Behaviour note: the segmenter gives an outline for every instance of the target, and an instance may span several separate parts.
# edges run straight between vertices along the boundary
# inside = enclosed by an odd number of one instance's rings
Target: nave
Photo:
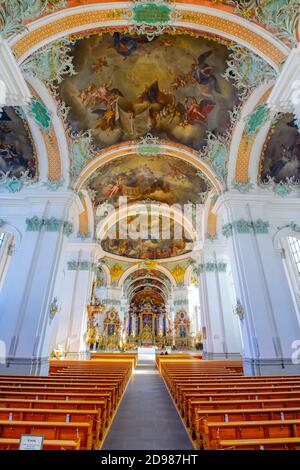
[[[154,360],[141,359],[138,362],[124,395],[119,408],[101,449],[106,450],[156,450],[193,449],[193,446],[183,425],[162,378],[159,373]]]
[[[89,456],[112,451],[180,449],[203,451],[224,449],[289,450],[299,449],[300,363],[300,0],[135,0],[124,2],[105,0],[0,0],[0,450],[31,448],[50,450],[91,450]],[[151,363],[139,355],[141,350],[153,353]]]
[[[204,361],[190,354],[184,355],[156,356],[156,360],[139,359],[135,354],[120,354],[109,357],[103,354],[90,361],[52,361],[49,377],[0,376],[0,450],[17,450],[22,434],[44,437],[43,450],[106,450],[110,451],[135,450],[205,450],[300,450],[300,376],[273,376],[247,377],[243,375],[241,361]]]

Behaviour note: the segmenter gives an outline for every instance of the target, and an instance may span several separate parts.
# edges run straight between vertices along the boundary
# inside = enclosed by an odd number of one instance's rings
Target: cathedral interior
[[[60,372],[58,364],[64,364],[77,376],[82,368],[100,364],[104,375],[119,367],[124,391],[131,372],[119,358],[155,354],[157,368],[172,395],[174,369],[180,356],[191,376],[196,373],[191,364],[209,364],[221,374],[231,372],[248,377],[294,376],[296,383],[300,368],[300,43],[299,0],[179,0],[135,0],[131,2],[88,0],[0,0],[0,377],[28,376],[43,377]],[[195,449],[209,442],[194,431],[190,431]],[[134,393],[134,382],[130,381],[120,408],[126,401],[126,393]],[[164,356],[175,357],[173,367]]]

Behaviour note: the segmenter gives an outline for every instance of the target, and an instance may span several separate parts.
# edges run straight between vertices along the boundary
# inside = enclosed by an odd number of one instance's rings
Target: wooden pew
[[[74,410],[83,411],[95,410],[100,416],[100,437],[103,437],[104,432],[109,423],[109,418],[107,412],[107,402],[104,400],[90,401],[82,400],[70,400],[66,401],[58,400],[39,400],[17,399],[0,399],[0,407],[9,409],[14,408],[18,408],[34,410],[42,410],[46,409],[53,410],[61,410],[65,413],[70,413]]]
[[[134,365],[136,368],[138,357],[138,353],[133,352],[129,353],[107,353],[91,352],[90,354],[91,360],[113,359],[117,361],[119,357],[123,359],[133,359],[134,361]]]
[[[37,392],[24,392],[20,391],[0,392],[0,401],[4,398],[12,399],[17,398],[21,398],[38,401],[43,400],[59,400],[67,403],[71,400],[82,400],[89,401],[93,400],[95,401],[105,399],[107,400],[107,413],[110,418],[112,414],[112,411],[115,407],[115,401],[113,404],[111,403],[112,397],[111,391],[107,392],[85,393],[59,392],[49,392],[45,390],[37,389]]]
[[[297,437],[300,429],[300,376],[278,376],[244,377],[238,368],[231,369],[222,361],[218,363],[214,361],[202,361],[202,364],[206,363],[206,368],[199,366],[194,360],[173,360],[169,358],[165,360],[158,360],[161,374],[190,430],[193,439],[197,438],[200,446],[204,441],[206,449],[215,448],[220,441],[236,441],[243,438],[279,438]]]
[[[15,408],[9,407],[11,408],[0,408],[0,420],[11,421],[31,421],[64,422],[82,422],[89,423],[92,428],[93,439],[95,449],[99,446],[101,438],[101,417],[100,410],[83,410],[47,409],[43,409]]]
[[[300,437],[300,419],[294,420],[253,421],[246,421],[226,423],[223,422],[211,423],[204,422],[203,447],[208,450],[218,449],[220,440],[258,439],[269,438],[277,438]]]
[[[43,441],[43,450],[80,450],[80,439],[74,440],[49,440],[47,439]],[[20,439],[12,438],[0,438],[0,450],[18,450],[19,448]]]
[[[219,449],[226,450],[300,450],[300,438],[296,437],[290,438],[275,438],[253,439],[227,440],[220,440],[219,445]]]
[[[80,437],[80,450],[91,450],[93,442],[91,424],[83,422],[73,422],[69,423],[63,422],[16,421],[0,420],[0,438],[20,438],[22,434],[39,434],[50,440],[76,440]]]
[[[300,407],[288,408],[279,407],[281,408],[254,408],[242,409],[208,410],[196,410],[196,416],[195,420],[196,430],[194,433],[192,429],[192,437],[197,440],[200,444],[204,433],[205,423],[224,422],[259,421],[270,421],[275,420],[279,421],[300,419]]]

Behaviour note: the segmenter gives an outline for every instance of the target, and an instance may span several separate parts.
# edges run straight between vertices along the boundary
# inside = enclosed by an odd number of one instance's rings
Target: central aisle
[[[165,385],[157,369],[154,361],[140,360],[131,379],[116,415],[102,447],[102,450],[182,450],[194,449],[192,444],[179,416]]]

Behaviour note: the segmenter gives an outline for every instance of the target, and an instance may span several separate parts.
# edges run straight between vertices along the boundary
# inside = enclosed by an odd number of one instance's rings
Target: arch
[[[191,284],[190,282],[193,271],[195,266],[193,265],[189,265],[191,266],[188,266],[185,272],[184,277],[184,285],[186,286],[190,286]]]
[[[93,160],[86,165],[81,172],[75,184],[75,189],[79,190],[88,179],[95,171],[106,163],[113,161],[119,157],[123,157],[129,155],[135,155],[139,154],[140,148],[140,143],[134,142],[128,142],[113,146],[112,146],[99,153],[98,157]],[[163,142],[159,144],[159,154],[169,156],[183,160],[186,162],[191,164],[204,174],[203,175],[207,178],[218,193],[222,192],[222,186],[220,182],[214,174],[213,170],[209,166],[208,164],[197,158],[197,152],[185,146],[171,142]]]
[[[181,17],[172,24],[177,29],[183,29],[208,33],[236,42],[254,51],[277,69],[288,54],[289,48],[261,26],[233,13],[233,8],[213,5],[207,6],[185,3],[180,3],[175,6]],[[128,3],[121,2],[111,4],[94,4],[63,9],[28,23],[26,33],[10,38],[10,44],[20,64],[32,53],[50,42],[61,38],[67,35],[89,30],[103,28],[128,28],[129,23],[125,15],[129,13]]]
[[[144,209],[145,211],[145,205],[141,203],[134,203],[134,204],[127,206],[119,208],[115,211],[108,215],[108,218],[103,220],[104,221],[99,222],[99,226],[96,230],[96,235],[99,240],[102,241],[105,235],[115,224],[131,215],[141,214]],[[174,207],[170,207],[166,205],[162,204],[149,204],[150,208],[150,214],[155,215],[162,216],[173,220],[185,228],[191,237],[191,239],[195,241],[197,235],[191,222],[182,212],[179,208]]]
[[[273,244],[275,251],[276,251],[281,254],[282,253],[282,249],[280,245],[280,243],[281,239],[289,237],[293,237],[299,239],[300,241],[300,231],[296,230],[292,227],[292,223],[291,223],[289,224],[288,224],[284,227],[280,228],[275,234],[273,238]]]
[[[132,298],[135,294],[136,293],[143,289],[143,288],[148,286],[150,284],[145,283],[145,284],[137,286],[129,290],[128,291],[128,298]],[[165,292],[161,287],[157,286],[154,287],[156,288],[152,287],[153,290],[158,290],[164,299],[168,298],[167,297]]]
[[[228,185],[231,188],[233,181],[247,183],[250,178],[252,183],[256,183],[256,175],[254,178],[253,170],[250,171],[251,163],[252,159],[255,157],[257,150],[255,143],[257,137],[263,130],[265,126],[254,136],[252,136],[249,140],[245,134],[245,130],[247,125],[246,119],[255,109],[257,105],[264,102],[269,95],[274,84],[273,81],[259,86],[250,96],[244,105],[242,109],[241,117],[234,130],[232,137],[229,154],[228,163],[228,175],[227,179]]]
[[[157,281],[159,282],[168,290],[169,290],[169,286],[161,279],[157,277],[152,275],[152,276],[148,279]],[[126,287],[127,290],[131,288],[132,285],[138,281],[143,280],[145,280],[145,277],[139,277],[129,282],[130,283]]]
[[[98,262],[106,277],[106,287],[109,286],[111,286],[111,276],[109,268],[106,264],[101,262],[101,258]]]
[[[6,233],[12,235],[14,243],[14,250],[19,250],[22,240],[22,235],[19,229],[12,225],[7,223],[4,220],[4,224],[0,226],[0,232],[2,233]]]
[[[69,150],[65,131],[63,123],[57,114],[57,106],[53,97],[44,84],[38,79],[27,74],[25,74],[26,81],[30,85],[31,91],[35,93],[42,101],[52,114],[52,141],[55,136],[55,142],[50,144],[48,135],[44,135],[45,150],[48,160],[48,173],[46,176],[50,179],[63,179],[68,185],[69,181]],[[57,168],[51,168],[51,157],[50,152],[54,152],[55,156],[55,160],[57,160]]]
[[[134,272],[144,268],[141,268],[140,264],[136,264],[131,267],[125,271],[119,279],[117,286],[120,287],[122,286],[128,276]],[[166,275],[166,276],[170,281],[172,286],[176,288],[176,282],[169,270],[163,266],[157,263],[155,267],[153,268],[154,272],[156,270],[161,272]]]

